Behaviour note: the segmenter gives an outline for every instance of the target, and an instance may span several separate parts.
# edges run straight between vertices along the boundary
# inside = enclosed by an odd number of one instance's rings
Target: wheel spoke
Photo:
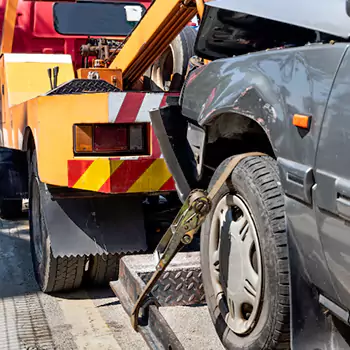
[[[254,245],[255,244],[253,235],[252,234],[250,225],[249,225],[247,221],[246,227],[245,225],[242,230],[240,235],[242,247],[241,247],[245,261],[246,264],[251,264],[250,256]]]
[[[243,216],[236,221],[232,221],[230,225],[230,233],[238,239],[242,241],[244,241],[246,238],[247,233],[249,230],[249,225],[247,219]]]
[[[227,205],[223,205],[222,209],[221,209],[219,218],[220,224],[220,228],[221,232],[222,233],[223,230],[225,233],[230,229],[230,225],[232,221],[232,214]],[[219,239],[221,238],[221,234],[220,235]]]
[[[257,290],[256,292],[257,283],[255,283],[255,285],[252,284],[250,280],[246,279],[244,282],[245,301],[251,304],[253,306],[256,298]],[[258,281],[258,278],[257,279]]]
[[[243,265],[244,289],[248,296],[249,294],[250,301],[254,303],[260,283],[260,281],[258,273],[254,270],[250,257],[250,252],[251,248],[254,243],[252,236],[249,233],[247,236],[247,240],[252,242],[250,242],[246,244],[244,244],[244,255],[245,261]]]
[[[241,299],[239,294],[237,294],[231,299],[230,297],[230,303],[232,310],[231,317],[236,320],[240,320],[242,316],[240,311],[242,306]]]
[[[239,292],[241,293],[235,293],[234,295],[230,295],[228,298],[229,313],[229,317],[226,318],[226,322],[232,327],[243,334],[245,332],[246,324],[247,320],[244,317],[242,311],[243,304],[247,302],[246,297],[244,292]]]
[[[219,263],[219,250],[217,250],[213,253],[212,257],[212,261],[215,268],[216,269],[218,269]]]

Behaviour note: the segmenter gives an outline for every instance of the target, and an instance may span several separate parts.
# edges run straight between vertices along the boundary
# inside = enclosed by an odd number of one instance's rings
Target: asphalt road
[[[94,290],[81,290],[56,296],[50,296],[40,292],[38,288],[33,274],[29,243],[28,224],[26,220],[18,220],[14,222],[0,220],[0,350],[52,350],[80,350],[84,349],[91,350],[127,349],[137,350],[148,349],[139,334],[134,332],[127,317],[117,299],[109,288]],[[164,316],[177,334],[186,349],[191,350],[203,349],[210,350],[219,350],[223,349],[216,335],[208,314],[206,307],[191,308],[181,307],[164,309]]]

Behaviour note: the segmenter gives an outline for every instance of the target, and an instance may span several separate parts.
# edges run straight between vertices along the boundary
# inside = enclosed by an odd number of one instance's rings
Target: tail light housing
[[[73,125],[74,142],[74,153],[77,155],[87,155],[91,154],[106,155],[146,155],[150,153],[149,142],[150,127],[149,123],[131,123],[129,124],[95,124]]]

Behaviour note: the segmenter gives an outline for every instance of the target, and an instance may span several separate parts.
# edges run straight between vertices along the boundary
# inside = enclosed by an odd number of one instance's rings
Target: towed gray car
[[[265,156],[254,156],[243,159],[234,170],[213,201],[211,211],[201,230],[201,261],[206,298],[212,319],[222,343],[228,349],[350,349],[350,166],[347,156],[350,151],[350,52],[348,40],[350,24],[345,1],[312,1],[296,12],[298,2],[284,2],[283,9],[277,1],[245,1],[239,4],[224,0],[207,3],[196,43],[197,55],[213,61],[203,66],[198,59],[189,72],[178,103],[159,109],[162,128],[153,113],[154,128],[166,160],[176,182],[179,196],[184,200],[193,188],[211,188],[234,155],[254,151],[264,152]]]

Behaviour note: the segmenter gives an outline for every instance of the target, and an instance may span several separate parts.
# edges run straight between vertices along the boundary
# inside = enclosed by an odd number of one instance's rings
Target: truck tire
[[[3,219],[7,219],[9,220],[17,218],[22,214],[22,199],[15,199],[11,200],[3,199],[0,202],[0,214]]]
[[[242,160],[236,167],[228,180],[228,184],[223,185],[213,202],[212,209],[202,228],[201,235],[201,259],[204,288],[209,311],[217,332],[225,348],[231,350],[245,349],[250,350],[290,349],[289,318],[289,272],[286,227],[283,194],[275,161],[268,156],[263,157],[249,157]],[[232,158],[227,158],[216,170],[209,186],[211,188]]]
[[[81,285],[84,271],[85,258],[80,256],[76,257],[72,256],[54,257],[52,253],[50,238],[48,234],[48,228],[46,224],[45,219],[42,214],[42,203],[46,196],[48,196],[45,184],[41,182],[38,176],[36,156],[35,151],[32,157],[30,179],[29,212],[30,235],[31,241],[31,249],[34,272],[38,283],[42,291],[47,293],[70,290],[77,288]]]
[[[119,271],[119,261],[122,255],[118,254],[104,254],[102,255],[97,255],[92,257],[92,264],[88,274],[89,278],[89,284],[101,286],[106,285],[111,281],[118,279]]]
[[[147,75],[150,79],[150,89],[153,91],[176,91],[180,90],[185,77],[189,60],[194,54],[194,46],[197,34],[197,32],[195,28],[187,26],[182,31],[171,43],[168,48],[151,67]]]

